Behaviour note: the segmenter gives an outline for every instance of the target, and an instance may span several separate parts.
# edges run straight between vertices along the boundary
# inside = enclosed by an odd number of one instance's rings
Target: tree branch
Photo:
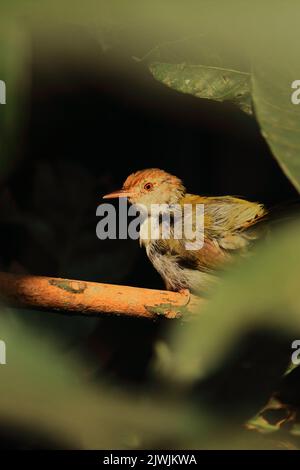
[[[100,315],[105,314],[124,315],[152,319],[162,316],[169,318],[179,317],[184,313],[194,313],[203,302],[202,299],[188,293],[182,293],[98,283],[57,278],[15,274],[0,272],[0,299],[8,305],[34,309],[59,311],[72,314],[89,315]]]

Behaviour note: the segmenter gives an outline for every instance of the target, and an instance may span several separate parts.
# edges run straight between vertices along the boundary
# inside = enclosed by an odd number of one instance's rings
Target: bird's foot
[[[181,289],[177,292],[185,296],[186,298],[187,296],[187,302],[185,303],[188,303],[190,299],[190,296],[191,294],[189,289]]]

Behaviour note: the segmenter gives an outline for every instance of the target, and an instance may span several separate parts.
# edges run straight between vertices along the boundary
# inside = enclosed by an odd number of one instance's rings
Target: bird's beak
[[[103,196],[103,199],[121,198],[128,198],[134,196],[134,194],[132,191],[128,190],[121,189],[110,193]]]

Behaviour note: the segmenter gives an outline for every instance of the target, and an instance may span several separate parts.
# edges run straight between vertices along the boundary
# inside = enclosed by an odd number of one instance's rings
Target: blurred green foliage
[[[28,95],[30,65],[29,64],[29,50],[26,33],[20,25],[11,20],[4,21],[0,21],[0,41],[1,45],[0,60],[0,78],[5,82],[6,88],[6,105],[1,105],[0,122],[0,177],[2,181],[10,172],[14,167],[14,162],[19,153],[18,149],[22,141],[22,126],[24,114],[26,113],[26,91]]]
[[[192,413],[184,405],[176,406],[165,398],[128,395],[122,394],[113,389],[87,382],[85,378],[85,363],[79,356],[67,357],[45,338],[40,337],[18,322],[8,309],[4,311],[3,306],[0,321],[1,337],[5,338],[7,353],[7,364],[1,367],[0,396],[0,410],[1,420],[15,426],[43,432],[58,447],[94,449],[100,448],[129,448],[157,445],[164,441],[179,442],[191,433],[188,416]],[[26,445],[30,447],[30,440]]]

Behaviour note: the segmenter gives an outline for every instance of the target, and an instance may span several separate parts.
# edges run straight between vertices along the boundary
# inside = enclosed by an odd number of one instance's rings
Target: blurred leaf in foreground
[[[300,222],[295,222],[275,235],[272,241],[262,242],[253,255],[226,274],[210,301],[201,310],[198,317],[192,322],[174,331],[175,360],[172,369],[172,374],[184,381],[190,381],[205,376],[220,364],[233,345],[242,338],[244,334],[256,328],[275,330],[283,334],[287,333],[295,339],[300,336],[300,294],[299,283],[300,261],[299,241],[300,237]],[[287,354],[292,354],[292,348]]]
[[[22,438],[26,441],[28,433],[40,433],[43,443],[47,435],[49,444],[56,443],[59,448],[91,449],[170,448],[174,449],[213,448],[276,448],[276,444],[266,441],[263,436],[254,436],[246,431],[242,434],[240,427],[235,426],[225,418],[206,410],[198,404],[197,409],[190,397],[171,393],[157,395],[152,391],[146,395],[131,391],[130,396],[111,387],[95,385],[88,382],[86,376],[86,365],[79,356],[62,356],[54,340],[50,343],[46,336],[38,337],[35,331],[31,331],[15,320],[7,308],[2,307],[0,322],[1,339],[6,342],[7,364],[0,366],[0,423],[2,427],[9,426],[20,432]]]
[[[0,79],[4,81],[6,86],[6,104],[0,106],[0,179],[6,176],[6,174],[14,168],[14,161],[20,151],[22,118],[25,112],[25,99],[29,78],[29,68],[28,59],[29,49],[27,36],[20,24],[9,20],[5,21],[5,16],[0,23],[0,40],[1,44],[0,57]]]
[[[175,405],[170,401],[147,396],[137,396],[133,393],[129,396],[103,386],[96,386],[86,381],[84,364],[81,358],[75,356],[67,358],[61,355],[54,342],[49,342],[46,336],[38,337],[35,331],[31,332],[21,324],[2,306],[0,318],[0,339],[6,343],[6,365],[0,365],[0,421],[2,426],[9,425],[22,429],[39,431],[59,443],[59,447],[66,443],[69,448],[94,449],[105,448],[109,449],[139,447],[157,446],[167,442],[175,446],[190,440],[193,429],[191,425],[191,415],[187,410]]]

